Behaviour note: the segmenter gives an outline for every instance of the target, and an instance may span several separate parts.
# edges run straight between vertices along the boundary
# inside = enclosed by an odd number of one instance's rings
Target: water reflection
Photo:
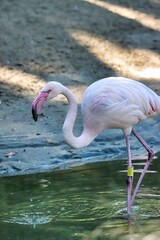
[[[115,239],[154,239],[160,239],[160,233],[159,229],[160,221],[160,188],[159,184],[160,180],[159,170],[157,164],[157,159],[151,166],[152,173],[148,173],[144,180],[138,196],[134,204],[132,214],[132,219],[130,229],[126,217],[126,195],[127,195],[125,182],[127,174],[123,171],[126,167],[126,161],[119,161],[105,162],[90,164],[69,170],[56,172],[45,174],[30,175],[7,178],[1,178],[0,183],[0,229],[0,239],[17,239],[44,239],[61,239],[69,240],[74,239],[90,240]],[[150,235],[152,238],[144,238]],[[135,179],[140,175],[137,173]]]

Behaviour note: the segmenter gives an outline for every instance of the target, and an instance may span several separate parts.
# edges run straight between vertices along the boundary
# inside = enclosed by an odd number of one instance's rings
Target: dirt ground
[[[34,123],[31,114],[31,103],[42,87],[47,82],[53,80],[59,81],[71,89],[80,103],[83,92],[86,87],[98,79],[111,76],[123,76],[142,81],[160,94],[160,21],[159,16],[160,0],[143,0],[139,1],[125,0],[119,1],[103,0],[62,0],[58,1],[48,0],[44,1],[40,0],[1,0],[0,15],[0,122],[1,136],[0,149],[0,175],[4,176],[39,172],[68,167],[65,158],[72,166],[81,163],[84,155],[86,159],[93,159],[104,147],[105,139],[101,138],[100,145],[95,141],[90,147],[77,151],[69,148],[64,142],[61,132],[62,124],[67,110],[66,101],[62,96],[55,101],[46,104],[38,123]],[[79,115],[76,126],[77,132],[81,132],[82,126]]]

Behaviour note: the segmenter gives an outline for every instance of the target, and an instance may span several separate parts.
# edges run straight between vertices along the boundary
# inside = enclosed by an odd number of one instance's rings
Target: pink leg
[[[148,159],[140,176],[134,191],[131,199],[131,207],[134,201],[135,197],[136,196],[139,189],[142,181],[147,170],[152,161],[154,156],[154,152],[153,151],[147,143],[143,140],[141,136],[136,133],[134,129],[132,129],[132,132],[133,134],[145,148],[147,150],[148,154]]]
[[[131,206],[132,204],[131,205],[132,195],[132,189],[133,179],[133,175],[131,174],[129,174],[129,169],[132,169],[132,163],[131,156],[130,145],[129,136],[125,136],[126,142],[127,151],[128,163],[128,168],[127,181],[128,195],[127,199],[128,197],[127,202],[127,207],[128,217],[130,217]]]

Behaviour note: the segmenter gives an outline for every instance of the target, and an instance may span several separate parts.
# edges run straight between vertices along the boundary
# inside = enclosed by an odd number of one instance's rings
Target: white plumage
[[[112,77],[100,80],[94,83],[88,87],[84,94],[82,102],[82,113],[84,120],[84,124],[91,128],[96,128],[96,130],[100,132],[105,129],[112,128],[119,128],[123,129],[126,134],[130,134],[133,125],[139,123],[139,121],[144,120],[148,117],[152,117],[160,112],[160,97],[152,90],[141,83],[130,79],[119,77]]]

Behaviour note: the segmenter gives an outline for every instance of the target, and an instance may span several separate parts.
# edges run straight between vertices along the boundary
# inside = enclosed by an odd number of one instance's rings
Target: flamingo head
[[[47,83],[42,89],[41,91],[35,99],[32,104],[32,115],[34,120],[37,121],[38,117],[39,114],[42,107],[43,107],[44,102],[55,97],[61,93],[61,87],[62,85],[60,83],[56,82],[52,82],[54,81]]]

